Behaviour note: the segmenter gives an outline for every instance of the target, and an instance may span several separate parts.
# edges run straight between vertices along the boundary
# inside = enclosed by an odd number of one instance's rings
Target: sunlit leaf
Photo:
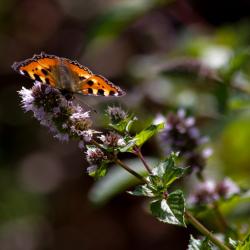
[[[157,167],[155,167],[152,171],[153,175],[155,175],[162,178],[165,187],[167,187],[173,182],[177,179],[181,177],[185,174],[186,170],[186,169],[178,167],[175,166],[175,162],[177,155],[173,153],[169,156],[169,157],[159,163]]]
[[[141,186],[136,186],[134,190],[132,191],[127,192],[132,195],[139,196],[154,197],[154,193],[153,192],[148,186],[149,185],[139,185]]]
[[[136,144],[139,148],[140,147],[149,139],[157,133],[162,129],[164,128],[164,123],[162,123],[155,125],[151,125],[147,128],[143,130],[138,134],[136,135],[134,139],[136,140]]]
[[[188,247],[188,250],[212,250],[212,249],[211,245],[207,239],[200,240],[193,238],[193,236],[191,235]]]
[[[160,221],[171,224],[182,226],[186,227],[184,219],[185,206],[185,202],[184,198],[183,193],[181,190],[177,190],[173,192],[169,194],[169,195],[166,199],[162,199],[151,202],[150,207],[153,216],[154,216]]]
[[[250,234],[248,234],[244,240],[244,241],[239,244],[236,249],[237,250],[249,250],[250,248]]]
[[[103,162],[100,166],[96,167],[98,166],[89,167],[88,170],[88,174],[96,179],[98,179],[105,176],[107,172],[107,167],[108,167],[107,163]]]
[[[137,119],[137,118],[133,116],[135,115],[130,115],[130,116],[125,119],[124,119],[117,123],[111,123],[108,125],[117,131],[121,133],[128,132],[130,131],[131,127],[133,124]]]

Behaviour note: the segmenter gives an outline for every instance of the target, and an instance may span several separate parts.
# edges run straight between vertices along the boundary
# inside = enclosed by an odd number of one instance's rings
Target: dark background
[[[128,249],[186,249],[192,228],[185,229],[160,223],[145,211],[146,203],[140,198],[132,197],[125,193],[117,195],[102,206],[91,203],[87,195],[94,182],[86,173],[86,164],[83,153],[78,149],[77,143],[60,143],[29,114],[25,114],[22,110],[17,92],[22,86],[31,87],[33,82],[15,73],[11,68],[12,62],[23,60],[41,52],[76,59],[94,72],[102,74],[127,91],[127,95],[118,100],[114,98],[95,98],[85,97],[84,101],[97,109],[93,125],[100,130],[104,126],[103,109],[108,105],[119,103],[139,117],[138,128],[143,126],[159,113],[163,113],[183,107],[198,118],[198,124],[204,134],[211,136],[211,146],[215,152],[208,164],[208,175],[219,179],[222,175],[229,175],[242,185],[249,186],[249,162],[250,116],[246,105],[235,115],[235,98],[242,98],[241,93],[229,91],[229,96],[225,101],[225,92],[216,88],[206,77],[184,78],[178,75],[171,78],[151,73],[151,69],[175,59],[186,57],[201,60],[216,69],[226,67],[228,56],[240,50],[248,49],[250,39],[249,25],[250,1],[244,0],[235,1],[133,0],[93,0],[89,1],[45,0],[41,1],[27,0],[0,0],[0,72],[1,76],[0,109],[0,249],[6,250],[113,249],[119,250]],[[161,156],[160,149],[155,150],[157,142],[152,140],[145,146],[144,155]],[[247,69],[243,78],[248,82]],[[243,66],[248,69],[247,63]]]

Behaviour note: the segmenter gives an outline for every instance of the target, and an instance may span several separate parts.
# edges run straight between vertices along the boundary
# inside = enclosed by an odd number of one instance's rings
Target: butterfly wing
[[[80,93],[84,94],[85,95],[104,96],[121,96],[125,94],[125,92],[120,88],[112,83],[102,76],[98,75],[92,75],[87,79],[83,81],[82,82],[80,88]]]
[[[64,64],[73,72],[75,76],[79,77],[79,81],[81,81],[87,79],[94,74],[86,67],[85,67],[76,61],[74,61],[64,58]]]
[[[15,62],[12,66],[13,69],[21,74],[26,76],[32,79],[32,80],[36,80],[40,82],[48,84],[55,88],[56,84],[56,81],[54,76],[53,75],[52,70],[53,72],[53,67],[57,66],[59,62],[59,58],[55,56],[51,55],[48,55],[42,52],[40,55],[35,55],[31,58],[20,62]]]
[[[20,62],[15,62],[12,66],[13,69],[21,74],[26,76],[34,80],[51,85],[52,87],[56,87],[60,86],[60,82],[56,76],[59,71],[59,74],[65,73],[64,66],[69,69],[73,76],[70,82],[71,85],[75,86],[70,88],[72,92],[77,92],[85,95],[104,96],[121,96],[125,94],[125,92],[117,86],[112,83],[102,76],[98,75],[94,75],[88,68],[83,66],[76,61],[72,61],[68,59],[46,54],[42,52],[40,55],[35,55],[31,58]],[[61,72],[60,69],[64,69]]]

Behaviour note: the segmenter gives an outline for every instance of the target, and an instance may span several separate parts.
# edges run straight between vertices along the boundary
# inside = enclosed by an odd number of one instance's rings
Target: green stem
[[[203,235],[207,236],[210,241],[212,242],[222,250],[231,250],[220,241],[204,226],[195,218],[194,218],[192,214],[187,211],[186,210],[185,215],[186,219],[188,220],[190,224],[191,224]],[[121,160],[117,159],[116,162],[118,164],[124,168],[126,170],[145,183],[147,183],[147,180],[136,172],[131,169],[124,163]]]
[[[202,234],[208,237],[208,239],[212,242],[222,250],[231,250],[220,241],[206,228],[197,220],[193,216],[192,214],[187,211],[186,210],[185,215],[186,219],[188,220],[190,224],[191,224]],[[142,182],[144,183],[148,183],[148,181],[142,176],[132,169],[119,159],[114,156],[115,157],[114,162],[121,166],[124,169],[134,176]],[[100,148],[101,148],[100,144],[94,140],[92,140],[91,143]],[[143,161],[141,162],[145,162],[147,167],[149,168],[149,169],[151,173],[151,170],[145,161],[142,155],[141,154],[137,154],[141,156],[142,156],[142,158],[138,157]]]
[[[147,180],[142,176],[127,166],[125,163],[118,159],[116,159],[115,162],[116,163],[119,165],[131,174],[137,178],[144,183],[147,183]]]
[[[213,204],[213,208],[215,213],[217,217],[222,230],[224,232],[228,229],[230,228],[226,220],[223,215],[222,215],[217,203],[218,202],[214,202]]]
[[[192,214],[187,211],[186,210],[185,215],[186,219],[202,234],[208,237],[208,239],[212,242],[222,250],[229,250],[231,249],[226,246],[220,241],[204,226],[196,219],[194,218]],[[147,180],[136,172],[131,169],[124,163],[121,160],[117,159],[116,162],[118,164],[133,175],[145,183],[147,183]]]
[[[142,162],[144,166],[150,175],[151,174],[152,174],[151,168],[150,168],[142,154],[141,151],[138,147],[135,147],[134,150],[135,153]]]
[[[186,219],[188,220],[190,224],[191,224],[201,233],[206,236],[207,236],[207,238],[222,250],[229,250],[231,249],[226,246],[219,240],[206,228],[195,218],[194,218],[192,214],[187,211],[186,210],[185,215]]]

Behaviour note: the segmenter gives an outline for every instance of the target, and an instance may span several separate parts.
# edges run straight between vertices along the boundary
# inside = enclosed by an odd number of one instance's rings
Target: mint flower
[[[206,158],[212,154],[211,149],[207,148],[201,150],[200,146],[205,143],[208,139],[200,134],[199,130],[196,126],[196,121],[194,117],[186,117],[186,114],[184,110],[178,110],[177,114],[171,113],[167,116],[166,125],[160,136],[161,141],[164,149],[164,153],[167,155],[173,151],[178,152],[183,159],[186,166],[190,166],[190,171],[196,170],[199,174],[204,167],[206,163]]]
[[[109,147],[115,147],[124,146],[126,145],[125,141],[123,137],[117,133],[111,131],[105,135],[101,135],[99,138],[102,142],[104,146]]]
[[[86,156],[86,160],[91,164],[96,164],[100,163],[104,160],[107,160],[107,157],[101,149],[94,146],[89,146],[87,149],[86,153],[85,151]]]
[[[113,123],[117,123],[127,118],[128,116],[126,112],[119,107],[111,107],[109,106],[107,110],[107,114],[109,115],[110,119],[112,122]]]
[[[71,100],[67,100],[61,93],[58,89],[53,88],[49,86],[36,81],[31,89],[27,89],[23,87],[18,93],[21,97],[21,103],[23,108],[25,112],[32,111],[34,116],[40,123],[42,125],[48,128],[53,133],[55,138],[59,139],[61,141],[67,141],[71,138],[76,138],[83,142],[88,142],[92,140],[93,134],[98,132],[92,129],[92,121],[90,117],[90,112],[85,110],[79,105],[75,103]]]
[[[212,180],[208,180],[199,184],[194,190],[192,194],[190,195],[188,200],[191,205],[205,205],[211,203],[220,199],[227,199],[231,197],[236,194],[240,193],[240,189],[231,179],[227,178],[226,178],[221,181],[217,183],[216,182]]]

